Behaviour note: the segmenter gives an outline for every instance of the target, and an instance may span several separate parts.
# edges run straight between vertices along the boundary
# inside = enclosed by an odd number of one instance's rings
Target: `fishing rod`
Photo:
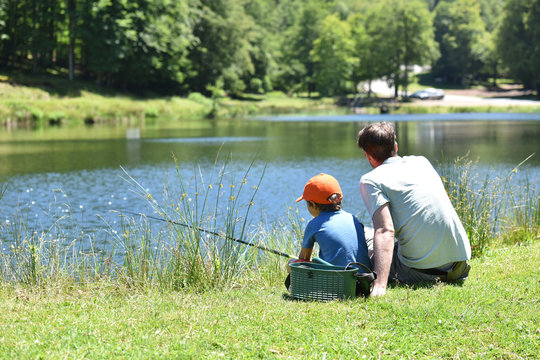
[[[128,211],[114,211],[121,213],[119,214],[125,213],[133,215],[142,216],[152,219],[177,225],[196,230],[216,236],[229,240],[231,240],[239,243],[257,248],[261,250],[270,252],[275,254],[281,256],[289,258],[295,258],[289,254],[265,247],[261,245],[256,244],[243,240],[235,238],[222,234],[202,228],[171,220],[140,213]]]

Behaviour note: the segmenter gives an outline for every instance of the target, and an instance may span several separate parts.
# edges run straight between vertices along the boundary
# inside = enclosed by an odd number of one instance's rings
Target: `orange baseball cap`
[[[340,186],[337,180],[333,176],[326,174],[322,173],[311,178],[305,185],[303,195],[296,200],[297,203],[302,200],[311,201],[320,204],[330,204],[333,202],[328,200],[329,197],[334,194],[339,194],[339,200],[343,199],[342,198],[342,194]]]

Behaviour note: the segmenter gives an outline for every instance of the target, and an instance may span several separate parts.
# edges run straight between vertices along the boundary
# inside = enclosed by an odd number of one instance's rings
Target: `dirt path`
[[[506,86],[503,88],[493,89],[475,89],[453,90],[445,90],[445,99],[439,100],[415,100],[415,104],[429,106],[453,106],[457,107],[462,106],[540,106],[540,100],[523,99],[523,97],[532,95],[530,91],[525,91],[516,86]]]
[[[484,88],[478,89],[467,89],[445,90],[445,97],[441,100],[425,100],[413,99],[414,104],[420,106],[445,106],[452,107],[479,106],[540,106],[540,100],[532,100],[522,98],[532,95],[531,91],[522,90],[521,86],[517,85],[504,85],[495,89]],[[394,88],[389,88],[386,82],[380,80],[373,82],[372,87],[373,91],[384,96],[393,96],[394,92]]]

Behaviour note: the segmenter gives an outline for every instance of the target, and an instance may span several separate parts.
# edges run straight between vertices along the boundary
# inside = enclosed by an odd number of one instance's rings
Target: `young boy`
[[[310,261],[315,241],[319,244],[319,257],[323,260],[337,266],[345,266],[353,262],[359,262],[373,270],[373,266],[368,255],[368,249],[365,239],[363,226],[356,217],[342,209],[341,202],[343,196],[338,181],[329,174],[320,174],[311,178],[305,186],[303,195],[295,201],[305,200],[310,214],[314,217],[307,225],[304,233],[304,237],[298,261]]]

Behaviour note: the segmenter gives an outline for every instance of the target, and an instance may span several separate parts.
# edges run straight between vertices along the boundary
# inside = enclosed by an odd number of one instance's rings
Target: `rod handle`
[[[322,258],[317,257],[313,257],[312,260],[312,262],[325,265],[329,265],[332,266],[332,264],[321,259]]]

